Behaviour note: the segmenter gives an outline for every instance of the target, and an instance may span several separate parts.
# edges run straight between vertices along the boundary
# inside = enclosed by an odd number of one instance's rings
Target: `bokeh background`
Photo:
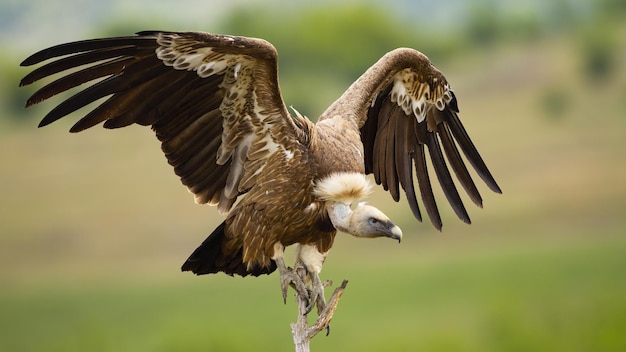
[[[377,190],[370,202],[385,210],[405,231],[403,243],[338,236],[321,277],[350,281],[332,323],[331,335],[314,338],[312,350],[415,351],[626,351],[626,41],[626,4],[623,0],[488,1],[264,1],[21,1],[1,0],[0,7],[0,351],[198,351],[293,350],[289,323],[295,321],[296,306],[292,298],[283,306],[277,275],[258,278],[198,277],[178,271],[183,261],[222,219],[212,207],[196,205],[167,164],[150,129],[135,126],[113,131],[95,128],[76,135],[66,133],[78,114],[40,130],[35,125],[58,99],[24,111],[23,103],[36,87],[16,88],[20,78],[30,71],[18,63],[32,52],[59,43],[101,36],[126,35],[143,29],[198,30],[261,37],[275,44],[280,54],[280,79],[286,103],[315,119],[351,82],[388,50],[405,45],[422,51],[445,73],[459,100],[462,120],[505,193],[497,196],[483,186],[484,210],[467,203],[473,223],[470,227],[457,220],[439,193],[444,222],[443,233],[413,219],[404,200],[396,205],[384,191]]]

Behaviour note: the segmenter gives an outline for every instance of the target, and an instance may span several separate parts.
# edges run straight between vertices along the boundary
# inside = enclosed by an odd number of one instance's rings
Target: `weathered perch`
[[[323,311],[318,312],[318,317],[315,323],[311,326],[308,325],[307,316],[308,296],[304,293],[296,290],[296,299],[298,306],[298,317],[296,323],[291,323],[291,328],[296,352],[310,352],[310,340],[322,330],[327,330],[327,336],[330,331],[330,322],[334,314],[340,299],[349,281],[343,280],[342,284],[335,289],[330,299],[327,303]],[[297,266],[296,271],[303,281],[306,280],[306,271],[302,266]],[[330,286],[333,282],[327,281],[324,286]]]

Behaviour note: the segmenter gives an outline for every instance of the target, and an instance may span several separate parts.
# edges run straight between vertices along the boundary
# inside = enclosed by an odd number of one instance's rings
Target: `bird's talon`
[[[297,292],[301,295],[305,297],[308,301],[310,297],[304,283],[298,274],[292,268],[288,267],[281,271],[280,273],[281,289],[284,303],[286,304],[288,287],[290,286]]]
[[[317,304],[318,310],[318,314],[322,313],[326,307],[326,303],[324,293],[324,289],[330,281],[321,282],[317,274],[311,275],[310,300],[305,314],[308,314]]]
[[[304,315],[308,315],[313,309],[316,305],[316,300],[314,299],[310,299],[308,304],[304,313]]]

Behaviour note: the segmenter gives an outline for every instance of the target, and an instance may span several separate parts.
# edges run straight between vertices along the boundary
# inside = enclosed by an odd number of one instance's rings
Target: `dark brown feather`
[[[137,50],[135,46],[127,46],[121,47],[106,48],[87,52],[63,58],[44,65],[34,70],[23,78],[20,83],[20,86],[22,86],[30,84],[41,79],[66,70],[100,61],[111,59],[122,56],[134,54]]]
[[[424,144],[416,144],[414,162],[416,170],[416,178],[417,178],[421,196],[423,202],[427,213],[433,225],[437,230],[441,230],[442,226],[442,222],[431,185],[430,178],[428,172]]]
[[[363,144],[364,150],[364,163],[365,173],[368,174],[373,173],[373,156],[374,146],[376,139],[376,133],[378,125],[378,120],[381,104],[377,102],[377,104],[368,111],[368,117],[361,131],[361,140]]]
[[[269,266],[265,267],[259,266],[252,266],[252,268],[248,268],[246,263],[243,262],[243,251],[240,246],[236,251],[225,250],[227,240],[225,236],[226,223],[222,222],[190,256],[181,267],[181,271],[190,271],[197,275],[201,275],[222,272],[232,276],[236,274],[244,277],[248,275],[257,276],[264,274],[269,274],[276,270],[276,264],[272,261]]]
[[[415,150],[417,147],[414,137],[412,133],[414,129],[413,125],[417,122],[413,119],[401,118],[396,120],[397,122],[399,131],[397,144],[400,148],[396,153],[396,165],[398,172],[398,177],[401,186],[404,190],[410,208],[414,216],[418,221],[422,221],[422,218],[416,196],[413,175],[413,163],[412,161],[415,156]]]
[[[433,133],[429,133],[426,145],[427,145],[431,160],[435,173],[448,201],[459,218],[466,223],[471,223],[469,216],[457,191],[445,161],[439,142],[437,135]]]
[[[492,191],[499,193],[503,193],[488,169],[482,158],[470,138],[458,117],[457,114],[450,114],[448,122],[452,133],[459,146],[466,156],[471,165],[473,166],[477,173]],[[454,97],[453,101],[456,106],[456,100]]]
[[[440,123],[437,127],[437,131],[441,140],[442,145],[449,163],[457,178],[473,202],[478,206],[482,208],[482,199],[464,163],[453,139],[447,123]]]
[[[118,58],[89,67],[62,77],[48,84],[37,91],[27,100],[26,107],[36,104],[57,94],[78,86],[84,83],[100,78],[120,73],[122,69],[134,59],[130,58]]]
[[[381,112],[378,118],[378,123],[371,154],[372,154],[373,173],[376,183],[382,185],[385,190],[388,190],[386,174],[386,169],[384,168],[385,148],[387,140],[386,126],[389,120],[389,115],[383,112]]]
[[[399,108],[389,115],[389,121],[386,127],[387,141],[385,148],[386,150],[384,158],[384,167],[387,178],[385,188],[388,189],[394,201],[398,202],[400,197],[397,171],[396,166],[396,149],[397,137],[396,132],[400,132],[397,129],[397,122],[398,118],[404,118],[403,113],[399,116],[398,112]]]
[[[412,139],[410,133],[413,128],[411,125],[412,120],[400,116],[400,118],[396,118],[396,126],[397,132],[396,134],[395,153],[393,157],[398,178],[401,187],[406,190],[408,186],[407,182],[411,173],[410,169],[412,168],[411,161],[412,147],[411,143]]]
[[[177,83],[185,76],[172,77],[172,75],[165,74],[148,81],[143,82],[121,94],[116,94],[90,112],[82,118],[72,127],[71,132],[79,132],[83,130],[94,126],[108,119],[125,114],[129,115],[128,119],[135,121],[143,125],[148,125],[154,123],[154,117],[158,115],[150,112],[158,102],[162,106],[161,109],[165,108],[168,99],[172,99],[172,92],[168,87]]]
[[[44,49],[30,56],[21,63],[21,66],[30,66],[56,57],[90,51],[101,50],[105,48],[113,49],[131,46],[136,47],[144,46],[147,47],[152,47],[156,36],[152,35],[141,35],[143,36],[120,37],[85,40],[61,44]]]
[[[134,72],[130,67],[122,74],[122,70],[128,65],[134,64],[134,59],[127,58],[103,65],[96,68],[92,67],[83,70],[75,74],[71,74],[54,82],[38,92],[30,99],[41,99],[39,92],[54,95],[94,79],[108,75],[112,75],[103,80],[77,93],[60,104],[46,115],[39,126],[44,126],[53,122],[99,99],[119,92],[123,92],[156,76],[170,70],[159,62],[154,62],[142,65],[141,69]]]

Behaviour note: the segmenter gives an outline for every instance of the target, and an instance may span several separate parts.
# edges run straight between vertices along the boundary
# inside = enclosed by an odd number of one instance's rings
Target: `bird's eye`
[[[377,224],[379,221],[375,218],[370,218],[369,220],[371,224]]]

